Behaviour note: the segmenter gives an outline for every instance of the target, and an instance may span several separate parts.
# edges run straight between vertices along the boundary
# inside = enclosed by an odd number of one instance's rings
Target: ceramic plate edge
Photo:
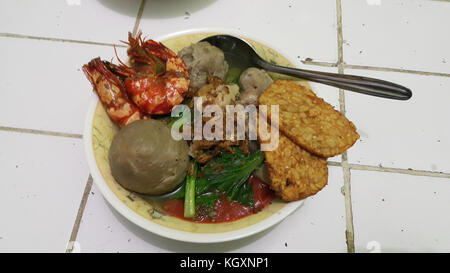
[[[83,138],[88,164],[94,181],[97,186],[104,197],[120,214],[133,223],[148,231],[163,237],[180,241],[196,243],[215,243],[235,240],[250,236],[263,231],[277,224],[283,220],[297,209],[302,206],[304,200],[289,203],[282,209],[271,216],[253,225],[237,230],[220,233],[205,233],[199,234],[171,229],[152,222],[136,213],[119,200],[104,181],[96,163],[92,147],[92,123],[95,110],[99,100],[97,96],[93,94],[86,117]],[[292,63],[294,63],[289,57],[275,47],[267,43],[253,38],[245,33],[224,29],[192,29],[178,32],[162,36],[154,40],[161,41],[167,39],[189,34],[202,33],[226,33],[226,34],[243,36],[268,46],[278,52]]]

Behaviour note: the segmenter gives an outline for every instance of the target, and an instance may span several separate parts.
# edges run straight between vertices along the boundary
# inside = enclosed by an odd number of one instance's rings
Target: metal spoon
[[[250,67],[259,67],[268,71],[301,78],[315,82],[333,86],[343,89],[365,94],[380,97],[401,100],[407,100],[411,98],[412,94],[411,90],[403,86],[387,81],[371,78],[353,75],[348,75],[322,72],[284,67],[272,64],[262,59],[256,52],[252,46],[243,40],[233,36],[227,35],[216,35],[205,38],[201,41],[206,41],[219,48],[224,52],[227,62],[236,63],[243,69]]]

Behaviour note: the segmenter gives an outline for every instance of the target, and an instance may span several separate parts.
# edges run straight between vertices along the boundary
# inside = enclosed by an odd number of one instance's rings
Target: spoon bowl
[[[225,58],[230,66],[237,67],[241,69],[245,69],[253,66],[258,66],[254,61],[259,57],[253,47],[245,41],[230,35],[214,35],[216,36],[211,36],[204,39],[201,41],[205,41],[219,48],[224,52]]]

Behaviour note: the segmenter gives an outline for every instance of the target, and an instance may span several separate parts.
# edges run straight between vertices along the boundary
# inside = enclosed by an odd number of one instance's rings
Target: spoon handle
[[[260,67],[268,71],[301,78],[320,83],[337,87],[343,89],[365,94],[385,98],[401,100],[407,100],[411,98],[412,94],[411,90],[403,86],[390,82],[382,80],[354,75],[348,75],[315,71],[290,68],[288,67],[277,66],[259,59],[257,63]]]

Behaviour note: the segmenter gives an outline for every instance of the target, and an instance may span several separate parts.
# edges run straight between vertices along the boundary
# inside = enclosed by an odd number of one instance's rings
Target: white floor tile
[[[390,173],[362,171],[351,171],[352,203],[354,228],[355,232],[355,246],[357,252],[370,252],[378,249],[382,252],[450,252],[450,239],[448,232],[450,225],[447,215],[450,204],[450,179],[414,176]]]
[[[396,0],[389,1],[383,0],[371,0],[364,1],[342,0],[343,39],[344,61],[349,64],[389,67],[405,69],[450,73],[450,36],[447,28],[450,24],[450,4],[446,1],[434,1],[412,0],[408,1]]]
[[[89,174],[87,165],[85,162],[82,141],[78,139],[6,132],[0,131],[0,142],[2,143],[0,151],[0,172],[2,176],[0,187],[0,214],[2,218],[0,228],[0,252],[64,252],[67,246],[86,182]]]
[[[342,252],[346,252],[345,231],[345,219],[344,196],[340,193],[343,185],[343,177],[341,167],[329,167],[330,172],[329,179],[329,185],[315,196],[308,199],[303,206],[275,227],[250,237],[235,241],[215,244],[202,244],[184,243],[160,237],[144,230],[134,225],[109,206],[94,185],[88,200],[79,231],[77,240],[81,248],[81,252]]]
[[[446,77],[424,76],[412,74],[355,70],[344,70],[348,74],[355,74],[388,80],[409,87],[413,93],[413,97],[407,101],[395,101],[362,95],[351,92],[346,92],[346,109],[348,118],[354,122],[362,138],[348,152],[350,163],[363,164],[388,167],[434,171],[450,172],[450,157],[448,153],[450,149],[450,129],[447,125],[450,112],[448,105],[450,98],[450,78]]]
[[[322,84],[309,81],[311,87],[318,97],[322,98],[328,103],[332,105],[336,110],[340,111],[339,96],[339,89],[335,87]],[[307,70],[319,71],[324,72],[334,73],[338,73],[338,69],[335,67],[326,67],[307,65],[299,65],[299,68]]]
[[[160,36],[187,30],[217,28],[243,32],[256,39],[267,42],[294,58],[303,59],[310,58],[316,60],[337,61],[336,7],[335,0],[318,1],[308,0],[299,2],[287,0],[277,1],[263,0],[241,1],[237,0],[217,1],[211,1],[205,0],[193,2],[183,2],[172,0],[157,0],[155,1],[147,1],[139,28],[150,37],[156,38]]]
[[[0,17],[0,32],[68,39],[102,42],[113,43],[117,43],[121,40],[125,39],[128,32],[133,30],[134,25],[141,1],[137,0],[119,1],[121,0],[100,0],[96,1],[88,0],[45,0],[41,1],[25,0],[18,1],[0,1],[0,10],[3,11]]]
[[[0,58],[4,64],[0,68],[1,79],[0,84],[0,99],[3,103],[0,112],[0,125],[4,126],[75,133],[82,134],[88,104],[93,92],[90,84],[83,74],[81,67],[93,58],[99,56],[109,61],[114,56],[114,48],[109,46],[101,46],[25,39],[7,38],[0,38]],[[126,54],[125,48],[117,48],[121,55]]]

